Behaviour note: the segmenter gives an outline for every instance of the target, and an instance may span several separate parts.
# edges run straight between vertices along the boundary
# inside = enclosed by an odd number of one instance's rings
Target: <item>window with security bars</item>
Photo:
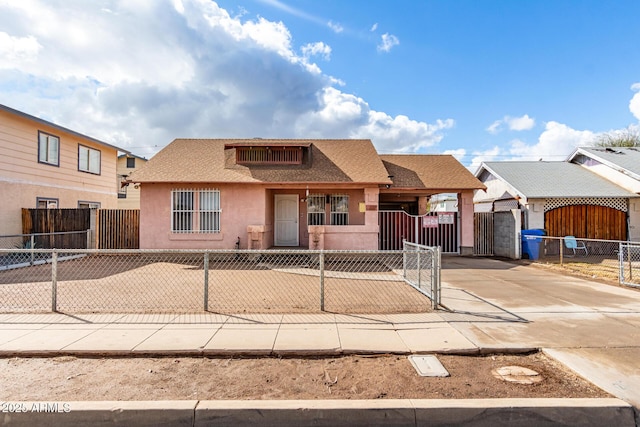
[[[307,197],[307,219],[308,217],[307,225],[325,225],[325,194],[312,194]]]
[[[221,212],[220,203],[220,194],[219,190],[205,190],[172,190],[172,221],[171,228],[173,233],[220,233],[220,216]]]
[[[349,225],[349,195],[330,195],[330,205],[331,225]]]

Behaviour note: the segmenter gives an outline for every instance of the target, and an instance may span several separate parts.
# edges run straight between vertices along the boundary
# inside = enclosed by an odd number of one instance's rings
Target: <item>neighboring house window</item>
[[[101,152],[95,149],[81,145],[78,145],[78,170],[85,172],[96,174],[100,174]]]
[[[59,154],[60,150],[59,143],[60,142],[59,137],[45,133],[41,131],[38,131],[38,136],[39,140],[38,145],[38,162],[58,166],[59,166]]]
[[[348,217],[349,207],[349,195],[331,195],[330,199],[331,217],[331,225],[348,225],[349,223]]]
[[[127,177],[129,176],[125,175],[119,175],[118,178],[118,197],[119,199],[123,199],[127,197],[127,193],[128,183],[126,183]]]
[[[171,228],[173,233],[220,233],[220,216],[221,212],[220,203],[220,194],[219,190],[210,189],[202,190],[172,190],[172,221]]]
[[[307,197],[307,225],[325,225],[325,195],[321,194],[312,194]]]
[[[78,208],[81,209],[99,209],[101,205],[99,202],[98,202],[78,201]]]
[[[137,160],[133,157],[127,157],[126,160],[126,168],[135,168],[135,160]]]
[[[58,199],[50,198],[44,198],[38,197],[36,201],[36,207],[39,209],[54,209],[58,208]]]

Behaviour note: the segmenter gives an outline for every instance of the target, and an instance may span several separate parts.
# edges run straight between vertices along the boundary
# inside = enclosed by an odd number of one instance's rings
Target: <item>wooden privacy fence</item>
[[[91,228],[91,209],[22,209],[22,222],[23,234],[47,233],[79,231],[85,231]]]
[[[139,249],[139,243],[140,211],[136,209],[99,209],[97,212],[96,237],[96,245],[97,249]]]
[[[626,213],[622,211],[609,207],[592,205],[570,205],[561,207],[545,212],[544,216],[545,220],[544,227],[547,235],[552,236],[565,236],[570,235],[582,238],[612,240],[617,240],[624,241],[627,237],[627,232]]]
[[[139,231],[140,219],[139,210],[135,209],[124,210],[112,209],[98,209],[97,211],[89,209],[22,209],[22,216],[23,234],[47,234],[51,236],[39,236],[36,243],[38,248],[92,248],[94,244],[88,243],[85,236],[80,236],[84,243],[80,244],[76,242],[78,235],[68,232],[76,232],[90,230],[95,233],[95,248],[100,249],[139,249]]]

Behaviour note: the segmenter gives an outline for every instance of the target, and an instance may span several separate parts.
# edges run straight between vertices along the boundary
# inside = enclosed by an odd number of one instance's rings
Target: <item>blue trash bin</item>
[[[530,259],[535,260],[539,259],[542,243],[542,239],[540,236],[545,236],[545,231],[541,229],[531,229],[527,230],[521,230],[522,252],[524,257],[525,254]]]

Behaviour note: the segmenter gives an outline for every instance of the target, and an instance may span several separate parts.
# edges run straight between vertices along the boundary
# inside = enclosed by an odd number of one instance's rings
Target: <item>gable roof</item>
[[[352,183],[391,184],[388,174],[369,139],[352,140],[261,139],[176,139],[152,158],[142,167],[131,175],[131,181],[141,183],[147,182],[222,183]],[[311,161],[301,165],[239,165],[235,163],[235,148],[247,146],[296,146],[307,147]]]
[[[581,155],[591,158],[616,170],[620,170],[624,173],[633,177],[640,181],[640,147],[579,147],[568,157],[567,161],[571,162]]]
[[[442,190],[441,192],[446,192],[450,190],[467,190],[486,189],[485,185],[479,180],[456,159],[450,155],[404,155],[380,155],[380,158],[392,179],[394,188],[411,189],[419,189]]]
[[[598,197],[602,198],[637,197],[637,195],[626,190],[601,177],[585,168],[576,164],[566,162],[524,161],[509,161],[507,162],[486,162],[482,164],[476,173],[476,177],[481,177],[485,171],[510,185],[521,197],[530,198],[575,198]]]
[[[9,107],[2,104],[0,104],[0,111],[4,111],[11,114],[58,130],[75,136],[101,145],[110,148],[115,149],[121,152],[128,153],[130,152],[125,149],[109,144],[105,142],[56,124]]]

